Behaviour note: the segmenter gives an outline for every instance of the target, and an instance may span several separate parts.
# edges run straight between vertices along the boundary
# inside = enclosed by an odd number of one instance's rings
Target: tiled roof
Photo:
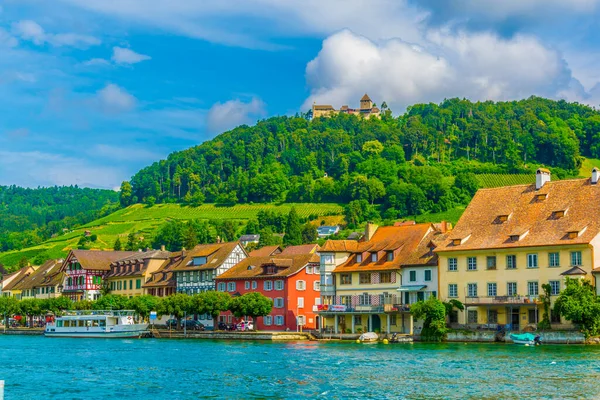
[[[152,251],[140,252],[136,252],[136,254],[118,260],[110,264],[110,271],[105,278],[143,276],[148,268],[148,260],[167,260],[171,257],[171,253],[167,251],[157,250],[150,250]],[[135,268],[139,266],[139,269]]]
[[[248,234],[246,235],[242,235],[239,239],[241,242],[246,241],[257,241],[260,239],[260,235],[258,234]]]
[[[150,251],[138,252],[134,252],[134,254],[128,256],[117,260],[111,264],[118,265],[128,263],[133,263],[142,262],[148,259],[167,259],[170,257],[171,253],[167,251],[157,250],[148,250]]]
[[[334,111],[334,109],[332,105],[314,105],[314,109],[317,110]]]
[[[272,246],[265,246],[259,249],[251,251],[249,255],[253,257],[259,257],[270,256],[281,253],[281,247],[278,245],[274,245]]]
[[[370,97],[365,93],[363,97],[359,100],[362,101],[371,101]]]
[[[281,255],[293,255],[310,254],[314,253],[319,250],[319,246],[316,244],[304,244],[306,245],[287,246],[281,253]]]
[[[327,240],[323,246],[320,250],[322,252],[353,252],[358,251],[359,242],[352,240]]]
[[[396,270],[409,265],[435,265],[437,261],[436,256],[429,247],[434,241],[435,237],[438,233],[431,224],[410,225],[378,227],[371,239],[365,242],[356,242],[356,248],[347,252],[352,253],[346,262],[336,267],[333,272]],[[378,253],[378,262],[371,261],[370,253]],[[359,264],[356,256],[363,253],[367,253]],[[388,261],[387,252],[393,252],[393,260]]]
[[[176,283],[174,275],[172,269],[182,263],[184,259],[180,253],[173,253],[174,255],[170,258],[164,261],[162,265],[156,270],[158,271],[153,272],[149,280],[142,287],[146,288],[151,287],[175,287]]]
[[[107,251],[85,250],[71,250],[71,252],[62,267],[66,267],[67,262],[69,262],[73,255],[81,265],[83,269],[104,270],[109,270],[112,262],[137,254],[137,252],[127,251]]]
[[[280,254],[270,257],[249,257],[243,260],[216,278],[216,280],[259,278],[288,277],[295,274],[310,263],[319,264],[319,257],[313,253],[307,254],[300,254],[286,255]],[[273,274],[265,274],[263,266],[269,265],[277,267],[277,272]]]
[[[235,248],[238,244],[242,247],[239,242],[231,242],[212,244],[198,245],[193,249],[186,253],[184,261],[172,269],[174,271],[178,271],[182,270],[189,271],[199,270],[216,269],[223,263]],[[205,265],[193,266],[192,263],[194,257],[207,257],[207,261]]]
[[[56,276],[61,275],[59,271],[63,260],[48,260],[29,275],[25,277],[18,283],[13,286],[13,289],[20,290],[31,289],[42,286],[55,286],[51,283],[57,282],[55,284],[59,283],[61,280]]]
[[[507,248],[575,244],[587,244],[599,234],[600,226],[600,184],[592,185],[590,179],[577,179],[546,182],[540,190],[536,190],[535,185],[520,185],[489,189],[481,189],[475,195],[446,241],[438,247],[436,251],[458,251],[478,249]],[[566,211],[565,215],[560,217],[553,213],[557,211]],[[548,194],[545,198],[538,199],[538,193]],[[454,239],[459,239],[463,243],[454,245]],[[569,231],[578,231],[575,235],[569,236]]]
[[[14,275],[15,275],[13,279],[7,284],[2,287],[3,291],[15,290],[15,288],[22,280],[26,279],[29,275],[35,271],[35,267],[27,266],[22,268],[18,271],[4,278],[5,279]]]

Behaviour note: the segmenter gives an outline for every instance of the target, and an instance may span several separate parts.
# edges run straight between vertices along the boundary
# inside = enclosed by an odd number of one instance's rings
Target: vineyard
[[[506,186],[526,184],[530,184],[535,183],[535,174],[478,174],[477,177],[479,184],[481,188],[492,188]]]
[[[138,204],[118,211],[103,218],[99,219],[59,236],[53,238],[39,245],[18,251],[0,253],[0,264],[9,266],[16,265],[23,256],[30,260],[39,255],[49,258],[57,258],[64,257],[69,249],[76,248],[78,241],[87,229],[92,234],[97,235],[97,240],[89,245],[91,249],[112,249],[117,238],[124,242],[131,231],[143,237],[150,238],[158,227],[166,221],[174,219],[183,220],[201,219],[206,220],[222,220],[226,219],[244,221],[256,217],[259,211],[270,211],[287,214],[294,206],[301,218],[307,218],[311,216],[340,216],[343,212],[343,206],[329,203],[320,204],[312,203],[287,203],[282,205],[270,204],[243,204],[232,206],[218,206],[211,204],[205,204],[199,207],[191,207],[174,204],[161,204],[150,207]]]

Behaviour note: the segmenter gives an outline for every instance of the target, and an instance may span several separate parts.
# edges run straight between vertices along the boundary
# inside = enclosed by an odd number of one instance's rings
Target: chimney
[[[378,227],[379,226],[371,222],[367,222],[365,229],[365,240],[367,241],[371,240],[371,239],[375,233]]]
[[[551,172],[547,169],[543,168],[539,168],[536,172],[536,190],[538,190],[542,188],[547,181],[548,183],[551,179]]]
[[[595,166],[592,170],[591,181],[592,184],[597,184],[600,177],[600,169],[599,169],[596,167]]]
[[[162,252],[166,251],[165,245],[161,245],[160,249],[162,250],[160,251],[164,251]]]

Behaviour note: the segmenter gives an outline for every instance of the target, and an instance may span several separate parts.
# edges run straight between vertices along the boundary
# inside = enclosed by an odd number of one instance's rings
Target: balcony
[[[331,284],[321,284],[320,286],[320,290],[321,294],[326,293],[326,294],[335,292],[335,285]]]
[[[464,304],[467,306],[488,305],[530,305],[541,304],[539,301],[538,296],[489,296],[487,297],[466,297]]]
[[[324,314],[347,313],[389,313],[410,312],[410,305],[396,304],[384,304],[382,305],[350,305],[352,306],[344,305],[319,305],[315,306],[313,311]]]

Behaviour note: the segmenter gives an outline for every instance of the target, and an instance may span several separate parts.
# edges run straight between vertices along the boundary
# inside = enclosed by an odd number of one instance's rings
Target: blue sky
[[[380,0],[360,1],[232,0],[227,2],[168,0],[3,0],[0,11],[0,182],[30,187],[75,184],[92,187],[113,188],[145,166],[177,150],[189,148],[241,123],[254,123],[257,119],[305,110],[315,101],[339,106],[343,104],[355,105],[365,91],[378,103],[384,99],[396,114],[415,102],[439,102],[448,97],[465,97],[474,100],[508,100],[538,95],[596,105],[600,104],[599,0],[515,0],[493,1],[469,0]]]

